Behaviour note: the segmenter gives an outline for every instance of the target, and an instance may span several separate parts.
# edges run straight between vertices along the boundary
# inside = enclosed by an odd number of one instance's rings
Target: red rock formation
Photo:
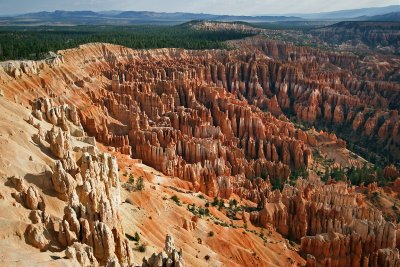
[[[313,255],[307,261],[309,266],[319,265],[324,266],[365,266],[371,257],[371,266],[378,266],[376,258],[380,250],[395,250],[397,240],[397,225],[384,220],[380,211],[361,206],[357,193],[351,192],[347,186],[339,183],[328,185],[322,185],[302,180],[298,180],[295,187],[285,186],[282,194],[278,191],[274,191],[265,201],[261,211],[251,212],[250,221],[255,224],[265,227],[271,225],[280,233],[292,239],[301,241],[302,252]],[[399,262],[398,254],[388,254],[389,262]]]
[[[250,222],[266,227],[271,225],[284,235],[301,243],[309,264],[341,266],[367,264],[375,266],[387,261],[398,262],[395,247],[398,241],[397,226],[384,220],[379,211],[363,207],[359,195],[342,183],[326,185],[298,180],[296,186],[286,186],[282,193],[270,192],[270,182],[279,179],[283,181],[289,177],[290,170],[312,164],[312,154],[307,145],[316,146],[315,136],[295,128],[282,113],[310,123],[325,121],[329,126],[338,124],[353,130],[356,137],[363,136],[377,141],[398,159],[400,145],[398,111],[398,84],[389,80],[378,83],[357,56],[262,40],[237,51],[186,51],[177,49],[146,51],[135,51],[117,46],[95,44],[64,52],[61,65],[12,64],[4,69],[8,82],[2,88],[6,96],[21,89],[20,99],[31,100],[34,118],[50,121],[55,126],[45,137],[41,129],[34,139],[36,143],[49,148],[59,160],[53,170],[52,181],[57,194],[70,202],[59,225],[58,240],[65,248],[69,247],[68,257],[74,258],[75,253],[85,254],[83,262],[95,262],[92,256],[102,264],[132,263],[132,259],[118,219],[119,184],[115,159],[106,154],[97,154],[94,149],[78,150],[79,160],[73,159],[70,136],[78,136],[84,140],[89,140],[80,127],[80,123],[89,135],[125,154],[131,155],[167,175],[175,176],[191,182],[194,189],[212,196],[230,197],[232,193],[261,204],[262,210],[250,214]],[[49,243],[46,231],[52,231],[45,214],[33,213],[34,223],[27,232],[30,241],[42,249],[46,249]],[[37,209],[41,202],[35,191],[19,191],[23,205]],[[384,172],[386,177],[394,178],[399,173],[388,167]],[[332,134],[326,136],[345,148],[345,142]],[[39,87],[34,93],[23,89],[26,84],[35,84]],[[377,76],[389,77],[394,71],[390,68]],[[73,74],[69,68],[76,65],[85,69]]]
[[[128,144],[132,147],[132,155],[167,175],[176,176],[192,182],[196,190],[200,190],[211,196],[229,197],[232,192],[239,192],[246,195],[249,188],[239,190],[231,187],[242,185],[241,178],[243,174],[247,179],[259,177],[274,179],[287,179],[290,173],[290,167],[299,168],[312,162],[311,153],[306,144],[316,142],[312,137],[308,138],[308,134],[296,129],[289,123],[284,122],[247,105],[246,101],[240,101],[220,87],[206,86],[198,79],[202,77],[207,80],[202,73],[204,68],[197,67],[193,69],[188,68],[183,72],[168,69],[170,65],[175,66],[175,61],[161,62],[156,66],[146,61],[135,61],[120,66],[113,71],[106,71],[105,75],[112,80],[108,91],[101,91],[94,101],[103,105],[111,117],[123,123],[126,127],[114,125],[110,127],[108,122],[103,120],[103,128],[99,127],[94,119],[89,118],[82,114],[81,121],[87,131],[96,136],[99,141],[115,146],[124,151]],[[216,65],[214,70],[220,70],[209,78],[215,82],[223,77],[222,65]],[[264,192],[252,193],[252,198],[258,200]],[[272,102],[274,107],[279,107],[274,96]],[[302,141],[296,140],[295,136],[302,136]],[[125,137],[119,137],[111,132],[115,132]],[[254,188],[264,186],[249,184]],[[145,73],[146,85],[142,82]],[[258,83],[256,76],[252,82]],[[123,83],[119,77],[125,77]],[[279,109],[273,112],[280,113]]]
[[[227,195],[234,191],[244,191],[225,187],[241,184],[239,174],[249,178],[257,177],[286,180],[290,169],[311,164],[312,158],[307,145],[315,145],[315,139],[310,135],[295,129],[292,124],[266,114],[261,110],[269,110],[277,116],[281,112],[294,112],[298,118],[313,123],[323,118],[334,124],[338,123],[362,129],[362,133],[374,137],[379,135],[382,143],[388,142],[388,136],[392,136],[388,149],[396,156],[399,124],[396,119],[396,112],[381,111],[396,102],[394,95],[399,86],[388,83],[361,83],[351,71],[359,63],[356,57],[344,54],[330,53],[282,43],[260,41],[252,44],[253,53],[246,49],[241,52],[165,50],[147,52],[94,45],[90,48],[82,47],[88,57],[103,58],[105,62],[95,60],[84,61],[92,76],[107,85],[91,86],[89,77],[73,78],[71,83],[81,80],[89,81],[82,85],[86,88],[80,91],[81,98],[93,103],[90,109],[78,102],[73,103],[83,111],[75,122],[81,122],[87,132],[98,140],[136,158],[168,175],[173,175],[193,182],[195,188],[211,195]],[[59,123],[66,120],[61,116],[52,116],[66,110],[56,106],[50,101],[44,99],[41,109],[48,120]],[[369,127],[368,118],[355,119],[360,109],[365,111],[368,104],[377,110],[371,118],[377,118],[375,127]],[[80,61],[73,50],[63,55],[64,63]],[[71,108],[69,115],[63,117],[77,117]],[[281,60],[270,60],[265,54]],[[385,97],[378,93],[378,89],[385,92]],[[257,173],[249,166],[257,166]],[[338,144],[344,147],[345,143],[339,140]],[[339,71],[333,67],[338,66],[344,70]],[[385,123],[381,125],[381,118],[385,118]]]
[[[391,165],[390,166],[386,166],[383,171],[383,175],[385,178],[389,178],[394,179],[400,176],[400,174],[396,167],[397,166]]]

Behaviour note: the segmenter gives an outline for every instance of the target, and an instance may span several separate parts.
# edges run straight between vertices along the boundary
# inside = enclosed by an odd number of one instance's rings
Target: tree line
[[[100,42],[111,43],[137,49],[164,48],[207,49],[224,49],[228,48],[224,41],[244,38],[252,35],[231,30],[221,31],[200,31],[181,26],[158,26],[150,25],[148,26],[127,26],[123,27],[111,26],[57,26],[47,27],[43,26],[33,27],[4,27],[0,28],[0,60],[32,59],[36,60],[48,57],[48,52],[66,49],[73,48],[85,43]]]

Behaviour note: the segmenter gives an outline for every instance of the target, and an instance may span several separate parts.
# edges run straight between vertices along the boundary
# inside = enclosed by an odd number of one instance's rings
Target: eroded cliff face
[[[295,186],[286,185],[282,192],[275,191],[265,200],[262,210],[250,213],[250,219],[253,223],[267,227],[270,223],[279,232],[293,240],[301,241],[301,251],[307,255],[307,266],[397,266],[399,262],[398,251],[399,246],[397,224],[385,220],[379,210],[366,206],[362,194],[354,192],[354,189],[343,183],[324,184],[302,180],[298,180]]]
[[[96,137],[106,144],[114,146],[124,153],[136,153],[134,149],[130,151],[128,137],[132,127],[130,123],[132,106],[144,114],[158,126],[164,124],[187,135],[181,128],[164,121],[160,124],[155,118],[163,118],[165,113],[178,113],[178,107],[196,110],[199,103],[204,111],[200,119],[220,129],[226,139],[235,138],[245,153],[249,154],[247,144],[252,149],[251,137],[256,143],[255,150],[259,150],[259,137],[246,132],[238,133],[241,117],[247,123],[249,116],[246,112],[230,106],[249,106],[252,114],[267,111],[276,116],[283,114],[294,117],[303,122],[338,130],[353,142],[358,143],[360,135],[363,143],[377,144],[380,155],[391,155],[391,161],[399,159],[399,130],[398,115],[399,91],[397,66],[398,62],[384,58],[360,58],[349,53],[328,52],[306,47],[300,47],[285,43],[254,38],[244,41],[232,42],[242,50],[228,51],[186,51],[178,49],[143,51],[134,51],[115,46],[90,45],[78,50],[66,50],[57,62],[66,61],[59,67],[53,67],[54,63],[24,72],[22,66],[18,72],[25,77],[16,80],[25,80],[30,76],[28,83],[9,81],[9,77],[3,77],[7,85],[3,91],[7,96],[8,86],[14,87],[10,96],[18,98],[21,93],[14,88],[31,86],[37,96],[55,94],[60,100],[67,102],[74,98],[72,88],[86,88],[85,92],[78,92],[82,97],[80,107],[91,117],[83,123],[90,133],[96,133]],[[281,160],[284,148],[266,136],[260,138],[274,145]],[[95,111],[88,111],[87,101],[95,103],[99,108]],[[80,71],[72,71],[74,63],[83,66]],[[217,102],[218,107],[212,103],[214,98],[224,98],[223,102]],[[296,167],[301,163],[302,159],[294,159],[292,149],[290,161],[298,161]],[[225,116],[230,122],[225,123],[217,116]],[[110,116],[118,122],[102,121]],[[5,69],[9,75],[14,76],[15,70]],[[49,73],[61,79],[49,78]],[[289,138],[293,135],[289,125]],[[124,127],[114,127],[121,123]],[[267,120],[261,116],[263,123]]]
[[[93,140],[87,137],[77,117],[76,109],[67,105],[57,106],[53,105],[52,101],[47,98],[42,101],[38,100],[33,103],[33,114],[36,118],[30,117],[28,121],[38,129],[38,133],[33,136],[34,142],[43,150],[49,149],[56,159],[53,164],[51,174],[51,184],[59,199],[67,202],[62,220],[51,218],[46,211],[43,198],[33,187],[26,188],[24,178],[12,178],[12,182],[20,193],[18,198],[25,202],[26,207],[32,210],[30,217],[33,222],[26,229],[26,242],[42,250],[66,249],[67,258],[75,260],[85,266],[94,265],[128,265],[133,263],[133,256],[121,225],[119,210],[121,204],[120,185],[117,162],[115,158],[106,153],[99,153]],[[44,121],[50,122],[52,126],[51,130],[46,131],[41,128]],[[86,142],[86,146],[76,146],[77,141]]]
[[[293,248],[287,249],[283,238],[275,232],[273,238],[276,242],[266,244],[258,235],[251,232],[245,235],[239,229],[218,225],[208,218],[229,221],[226,215],[214,208],[209,208],[214,217],[196,217],[184,206],[177,206],[169,197],[178,195],[187,202],[202,206],[213,198],[188,191],[191,183],[172,177],[165,177],[159,172],[106,146],[100,145],[91,137],[87,136],[75,114],[76,108],[67,104],[57,105],[47,98],[32,102],[32,110],[0,97],[0,176],[3,181],[0,185],[1,225],[0,235],[5,238],[0,241],[2,262],[18,262],[22,266],[29,266],[33,264],[75,266],[121,265],[126,266],[157,266],[161,263],[178,266],[201,266],[209,263],[235,265],[283,265],[288,262],[303,263],[304,261]],[[126,170],[136,177],[144,175],[145,190],[138,192],[128,192],[120,179],[126,179]],[[137,243],[124,238],[133,236],[139,231],[141,243],[147,247],[146,252],[138,251]],[[210,231],[218,233],[218,237],[207,237]],[[284,253],[278,256],[275,252],[283,249]],[[248,229],[260,230],[250,225]],[[165,234],[169,234],[164,246]]]
[[[103,264],[108,262],[131,263],[132,257],[118,221],[119,185],[115,170],[117,164],[108,154],[96,154],[90,148],[74,151],[70,136],[93,145],[96,141],[84,132],[116,151],[138,159],[166,175],[176,177],[189,182],[191,190],[225,198],[235,195],[258,204],[261,210],[247,215],[252,224],[264,227],[272,225],[282,235],[300,243],[309,265],[356,266],[379,266],[383,263],[399,264],[397,224],[384,220],[380,212],[365,205],[361,195],[345,184],[323,184],[318,181],[299,180],[295,186],[285,186],[282,193],[271,190],[271,183],[288,180],[291,170],[310,167],[313,161],[311,147],[318,144],[314,134],[296,128],[283,114],[295,114],[300,120],[312,123],[322,119],[333,125],[348,125],[358,134],[376,138],[398,157],[398,113],[391,109],[398,99],[398,84],[390,82],[382,83],[362,80],[371,76],[367,73],[362,76],[350,70],[361,64],[355,56],[330,53],[278,43],[249,43],[240,51],[188,51],[177,49],[138,51],[112,45],[93,44],[62,52],[62,63],[58,66],[46,63],[34,73],[28,72],[4,71],[0,77],[0,84],[4,95],[16,102],[32,106],[34,118],[44,120],[58,126],[45,131],[39,128],[33,139],[38,145],[47,146],[57,160],[52,169],[51,181],[58,198],[69,202],[56,230],[47,220],[41,199],[33,189],[18,186],[18,199],[27,207],[41,210],[35,213],[33,224],[27,234],[35,246],[46,249],[50,243],[47,232],[57,231],[57,241],[64,248],[68,247],[68,255],[85,254],[84,261]],[[144,264],[167,260],[161,253]],[[391,80],[390,71],[384,70],[380,75]],[[391,168],[386,168],[386,175],[399,175]],[[333,136],[340,146],[345,147],[347,143]],[[173,260],[180,260],[180,255],[174,250]]]
[[[205,81],[208,69],[200,64],[199,59],[195,58],[193,63],[170,61],[151,62],[143,61],[118,66],[114,69],[105,73],[112,81],[110,86],[95,96],[93,101],[107,110],[108,115],[123,123],[123,127],[114,126],[113,130],[123,134],[117,148],[123,150],[125,145],[132,146],[132,156],[170,176],[175,176],[192,182],[195,190],[204,192],[209,195],[228,198],[232,192],[258,202],[266,187],[264,181],[256,177],[287,180],[291,169],[309,165],[312,159],[308,145],[308,135],[300,130],[295,129],[292,124],[282,121],[251,106],[245,100],[239,100],[222,88]],[[84,126],[101,141],[108,140],[109,129],[97,124],[83,115],[82,120]],[[208,72],[214,67],[209,65]]]
[[[397,160],[400,154],[398,148],[399,140],[398,129],[399,125],[398,121],[399,97],[398,71],[399,65],[397,59],[379,53],[361,58],[349,53],[343,53],[324,51],[307,47],[299,47],[288,43],[267,41],[260,39],[255,39],[245,45],[247,49],[259,51],[272,58],[279,61],[271,61],[268,67],[262,66],[257,62],[253,63],[254,73],[258,74],[261,86],[268,97],[276,96],[281,110],[295,117],[299,120],[310,124],[330,128],[336,131],[340,130],[342,134],[355,143],[362,137],[364,146],[370,142],[378,144],[374,148],[381,151],[381,156],[388,153],[392,156],[391,160]],[[256,105],[260,106],[260,100],[253,94],[243,96]]]
[[[195,191],[201,191],[211,196],[229,197],[232,192],[259,203],[268,186],[265,181],[277,179],[284,181],[289,177],[290,169],[306,167],[312,162],[312,155],[308,145],[315,142],[312,137],[298,129],[284,119],[278,119],[248,102],[246,98],[251,99],[257,94],[260,98],[258,106],[269,105],[274,114],[281,113],[276,98],[268,100],[262,87],[258,82],[255,70],[257,65],[252,58],[237,52],[213,51],[208,52],[176,50],[133,51],[116,46],[99,45],[84,46],[78,50],[65,51],[62,57],[65,63],[59,68],[44,69],[36,76],[27,76],[10,82],[10,94],[18,95],[11,86],[21,86],[24,82],[33,83],[40,81],[41,89],[35,90],[35,94],[41,94],[42,89],[48,96],[52,90],[57,97],[53,101],[62,103],[66,102],[76,105],[81,112],[78,119],[73,112],[75,122],[80,121],[87,132],[106,145],[113,146],[118,151],[140,159],[146,164],[170,176],[175,176],[191,182]],[[71,64],[81,64],[85,72],[69,72]],[[40,103],[50,118],[59,111],[47,109],[47,103]],[[264,85],[269,87],[269,81],[263,80]],[[48,73],[55,74],[60,80],[53,76],[49,77]],[[59,88],[64,86],[69,89]]]

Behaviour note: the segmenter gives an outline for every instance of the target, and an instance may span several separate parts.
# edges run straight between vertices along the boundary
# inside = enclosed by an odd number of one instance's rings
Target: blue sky
[[[30,12],[62,10],[91,10],[95,11],[110,10],[138,10],[172,12],[200,12],[216,14],[247,15],[272,14],[305,13],[310,13],[369,7],[395,5],[400,5],[400,0],[0,0],[0,14],[18,14]]]

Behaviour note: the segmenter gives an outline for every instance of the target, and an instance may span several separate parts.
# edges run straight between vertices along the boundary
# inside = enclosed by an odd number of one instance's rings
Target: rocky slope
[[[63,73],[63,79],[49,82],[36,76],[28,80],[40,79],[43,91],[61,90],[65,92],[55,92],[60,101],[74,103],[80,110],[81,123],[88,133],[104,144],[116,147],[117,151],[142,159],[143,163],[161,171],[166,175],[175,176],[192,182],[194,190],[199,190],[211,196],[221,196],[228,197],[233,192],[258,202],[266,186],[263,180],[259,179],[249,182],[257,177],[286,180],[290,173],[290,167],[299,168],[310,164],[312,157],[308,144],[314,142],[312,136],[294,128],[292,124],[278,119],[249,104],[244,98],[237,97],[221,86],[228,84],[235,84],[238,90],[246,90],[245,81],[236,80],[241,73],[231,65],[227,71],[220,61],[229,56],[223,52],[211,51],[212,54],[179,50],[137,51],[119,51],[120,47],[115,46],[91,45],[76,51],[67,51],[63,58],[64,61],[76,63],[77,59],[86,67],[85,77],[77,77],[72,73],[72,78]],[[76,58],[80,53],[84,53],[86,60]],[[227,80],[224,75],[232,71],[232,77]],[[94,108],[88,109],[87,102],[93,103]],[[104,53],[99,60],[94,53]],[[65,71],[68,63],[57,69]],[[60,83],[54,89],[50,83]],[[79,94],[81,103],[74,101]],[[38,99],[39,107],[43,105],[43,100]],[[241,60],[242,55],[231,55]],[[64,94],[72,94],[71,87],[76,96],[70,96]],[[21,83],[23,79],[16,79],[15,82]],[[40,90],[34,90],[37,97]],[[205,64],[206,57],[211,59]],[[108,49],[117,49],[117,53]],[[7,72],[13,76],[14,72]]]
[[[266,201],[261,211],[251,213],[250,220],[256,224],[266,225],[271,224],[281,233],[291,239],[301,241],[301,251],[307,255],[307,266],[396,266],[400,264],[398,254],[398,246],[397,225],[384,220],[380,211],[374,208],[366,207],[361,194],[354,192],[354,188],[350,188],[346,185],[341,183],[325,185],[298,180],[295,186],[286,186],[282,193],[277,191]]]
[[[9,230],[5,236],[19,246],[25,242],[41,249],[43,253],[30,249],[36,258],[66,254],[59,262],[76,261],[84,265],[142,264],[143,253],[130,238],[139,232],[154,254],[143,261],[143,265],[167,264],[201,266],[307,265],[312,266],[399,266],[397,224],[386,220],[358,188],[342,183],[322,184],[313,169],[319,164],[313,156],[313,152],[336,148],[339,165],[358,164],[358,160],[348,158],[345,142],[333,135],[313,130],[304,131],[294,126],[284,114],[293,114],[301,121],[316,123],[322,120],[331,125],[355,126],[354,132],[377,140],[398,160],[398,83],[392,82],[394,66],[380,69],[379,73],[362,73],[354,67],[367,64],[353,55],[333,53],[254,38],[236,43],[242,50],[224,51],[189,51],[177,49],[135,50],[108,44],[91,44],[60,52],[58,57],[42,62],[4,62],[0,71],[0,81],[2,109],[14,111],[15,125],[2,113],[4,136],[11,137],[12,143],[3,147],[1,167],[3,206],[18,206],[5,224],[18,228],[18,236]],[[288,181],[291,173],[302,169],[309,169],[311,174],[308,180],[299,179],[293,186],[286,185],[282,192],[272,187]],[[144,177],[146,190],[138,192],[130,184],[131,174],[133,178]],[[239,204],[218,204],[210,206],[214,197],[236,200]],[[164,252],[158,253],[163,249],[166,234],[172,234],[180,250],[173,248],[171,238],[167,237]],[[386,169],[386,175],[398,176],[397,169]],[[5,257],[10,261],[18,257],[10,252]],[[330,148],[323,147],[322,140],[330,141]],[[12,161],[21,150],[21,161]],[[382,77],[388,82],[377,82],[375,77]],[[25,164],[37,160],[39,165]]]
[[[247,78],[247,84],[253,85],[252,80],[256,79],[256,86],[260,85],[264,94],[256,94],[254,90],[247,90],[245,94],[238,92],[250,102],[262,108],[266,108],[278,115],[280,111],[305,123],[334,131],[354,143],[364,147],[371,146],[370,151],[375,151],[389,161],[395,162],[399,160],[398,111],[399,96],[398,71],[399,65],[398,56],[390,55],[391,59],[380,54],[362,58],[349,53],[329,52],[307,47],[301,47],[288,43],[266,41],[260,38],[244,41],[231,42],[275,59],[265,64],[259,57],[249,65],[252,77]],[[273,100],[272,108],[267,104]]]
[[[258,235],[260,228],[250,225],[245,232],[242,225],[228,226],[229,218],[221,211],[211,207],[208,218],[195,217],[185,206],[176,205],[170,198],[177,195],[186,204],[202,206],[212,198],[200,198],[190,190],[192,185],[177,178],[167,178],[162,174],[119,152],[97,144],[93,138],[86,135],[72,108],[68,105],[56,106],[47,98],[40,112],[36,101],[32,110],[0,96],[0,152],[0,203],[1,263],[6,265],[18,262],[19,267],[37,264],[44,266],[86,266],[109,265],[157,266],[160,261],[177,266],[195,266],[220,265],[240,266],[257,263],[263,266],[285,265],[289,258],[300,264],[305,262],[294,250],[285,248],[285,240],[277,233],[273,233],[271,242],[265,243]],[[126,190],[127,171],[136,178],[145,177],[145,189],[139,192]],[[140,246],[131,239],[136,233],[140,233]],[[180,249],[174,248],[172,235]],[[144,253],[139,250],[141,245],[146,248]],[[210,232],[215,233],[216,237],[209,237]],[[278,258],[277,253],[285,249]]]

